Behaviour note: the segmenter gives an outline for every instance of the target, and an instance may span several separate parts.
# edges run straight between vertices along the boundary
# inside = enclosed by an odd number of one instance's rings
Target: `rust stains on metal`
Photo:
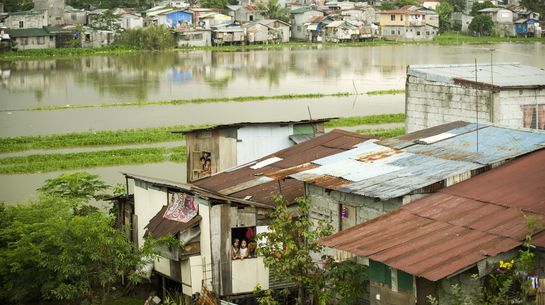
[[[319,177],[312,180],[308,182],[324,188],[333,190],[347,185],[352,183],[352,181],[333,176],[327,175],[323,175]]]
[[[489,256],[493,256],[507,252],[521,245],[527,233],[526,222],[526,214],[545,216],[545,150],[541,150],[446,189],[423,199],[410,203],[391,213],[332,235],[319,242],[323,245],[346,251],[381,262],[393,268],[433,281],[439,280],[466,269]],[[545,248],[545,230],[535,235],[534,244]]]
[[[292,179],[282,180],[288,175],[316,167],[312,161],[349,150],[357,144],[375,138],[337,129],[323,135],[266,156],[256,161],[258,162],[275,157],[282,159],[257,169],[253,169],[248,165],[232,170],[216,174],[193,183],[198,189],[222,196],[231,201],[238,199],[242,200],[248,196],[252,196],[248,201],[267,205],[275,207],[271,195],[282,194],[289,202],[295,198],[304,195],[304,183]],[[256,177],[256,173],[263,174]]]
[[[357,156],[356,159],[357,160],[362,162],[371,163],[378,160],[387,158],[396,154],[399,153],[399,150],[391,149],[387,149],[389,150],[386,150],[375,152],[368,153]]]

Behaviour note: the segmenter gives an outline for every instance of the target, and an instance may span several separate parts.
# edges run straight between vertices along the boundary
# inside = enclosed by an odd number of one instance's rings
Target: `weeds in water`
[[[397,137],[405,134],[405,128],[394,128],[392,129],[369,129],[357,130],[356,132],[364,135],[390,138]]]
[[[372,91],[365,93],[368,95],[393,95],[406,93],[404,89],[391,89],[389,90],[382,90]]]
[[[184,162],[186,159],[186,151],[184,146],[175,148],[140,148],[124,149],[89,152],[62,154],[51,154],[16,157],[0,158],[0,174],[21,174],[67,170],[82,169],[86,168],[151,163],[156,163],[169,161],[176,162]]]
[[[403,123],[405,120],[405,114],[401,113],[396,114],[389,114],[373,115],[357,117],[351,117],[335,119],[325,123],[325,128],[344,127],[356,126],[363,125],[373,125],[391,123]]]

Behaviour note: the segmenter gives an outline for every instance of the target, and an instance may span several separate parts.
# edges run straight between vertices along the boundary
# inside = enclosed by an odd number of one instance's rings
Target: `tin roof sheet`
[[[177,234],[186,230],[198,224],[202,217],[198,214],[186,223],[176,221],[164,218],[163,216],[165,213],[168,206],[165,205],[157,214],[153,217],[145,228],[147,229],[147,234],[151,234],[155,238],[165,237],[165,236]]]
[[[332,118],[326,118],[310,120],[288,121],[274,121],[252,122],[240,122],[228,124],[224,124],[192,129],[187,131],[179,132],[177,133],[190,133],[198,131],[209,131],[218,129],[238,127],[252,125],[257,125],[255,126],[264,125],[277,125],[296,124],[300,124],[319,123],[326,122],[337,118],[336,117]]]
[[[350,181],[350,183],[330,185],[320,184],[326,188],[386,200],[403,196],[448,179],[457,177],[472,171],[537,150],[545,148],[545,132],[517,130],[473,123],[456,122],[399,137],[397,141],[387,140],[369,140],[357,145],[353,149],[312,161],[317,167],[291,174],[291,177],[311,184],[322,176],[331,176]],[[422,138],[429,139],[435,140],[422,141]]]
[[[447,83],[448,84],[465,84],[469,85],[473,84],[509,88],[543,88],[545,85],[545,70],[535,67],[513,63],[497,63],[492,65],[488,64],[479,64],[475,70],[475,64],[439,65],[412,65],[408,67],[408,75],[415,76],[430,81]]]
[[[317,167],[312,161],[348,150],[360,143],[371,139],[371,137],[341,130],[333,130],[333,131],[277,152],[235,169],[216,174],[193,183],[198,188],[218,195],[242,199],[252,196],[248,201],[264,204],[271,207],[275,204],[272,195],[281,194],[291,203],[296,197],[304,195],[304,182],[291,179],[284,180],[288,175]],[[267,160],[279,160],[272,163],[264,162],[265,166],[257,168],[254,165]],[[337,185],[341,185],[342,179],[331,179]]]
[[[494,256],[511,250],[521,245],[526,233],[526,219],[524,214],[536,214],[545,216],[545,151],[539,151],[444,190],[420,200],[408,204],[393,212],[327,237],[320,242],[324,245],[369,258],[414,275],[436,281],[464,270],[489,256]],[[534,243],[539,246],[545,246],[545,232],[535,235]]]

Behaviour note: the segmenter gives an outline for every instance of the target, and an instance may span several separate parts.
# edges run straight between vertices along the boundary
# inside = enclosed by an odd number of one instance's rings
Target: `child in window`
[[[240,256],[239,239],[237,238],[235,238],[233,242],[232,249],[231,248],[232,260],[241,258]]]
[[[249,252],[247,246],[247,242],[244,238],[241,243],[241,246],[239,250],[239,255],[241,259],[247,258],[249,256]]]

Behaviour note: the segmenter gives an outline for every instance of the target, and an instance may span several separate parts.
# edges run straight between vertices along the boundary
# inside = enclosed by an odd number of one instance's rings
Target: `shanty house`
[[[162,12],[157,15],[157,24],[164,26],[169,29],[175,29],[193,24],[193,13],[188,11],[180,10],[170,10],[172,11]]]
[[[187,152],[187,179],[191,182],[251,161],[273,152],[307,140],[324,133],[324,123],[330,119],[319,119],[321,120],[251,123],[240,123],[216,126],[208,128],[195,129],[185,133]]]
[[[47,27],[43,27],[41,28],[31,28],[11,29],[6,31],[15,45],[14,46],[17,50],[36,49],[40,49],[55,48],[56,44],[56,39],[55,35],[47,31]]]
[[[49,25],[48,20],[47,14],[47,10],[38,10],[35,9],[27,11],[10,12],[4,22],[4,24],[7,28],[12,29],[40,28],[44,27]]]
[[[269,213],[276,206],[273,196],[281,194],[291,205],[297,197],[304,195],[304,183],[293,179],[284,180],[288,174],[313,167],[310,161],[344,151],[370,138],[356,133],[336,130],[308,140],[300,144],[289,147],[236,168],[225,171],[200,180],[191,185],[149,177],[125,173],[126,178],[134,180],[134,214],[132,220],[133,235],[138,245],[142,246],[148,233],[152,238],[173,235],[181,241],[180,247],[164,248],[160,259],[154,263],[154,270],[162,276],[180,284],[185,295],[190,296],[200,292],[203,283],[221,298],[237,299],[251,294],[257,283],[264,289],[285,287],[286,283],[269,277],[269,272],[264,266],[262,257],[255,255],[242,260],[234,258],[231,253],[231,246],[235,239],[246,240],[256,247],[255,234],[267,231]]]
[[[358,27],[354,25],[347,21],[340,20],[338,21],[334,21],[329,24],[325,26],[325,33],[326,41],[332,42],[355,41],[359,39],[360,32]]]
[[[518,64],[481,64],[476,67],[472,64],[460,65],[413,65],[408,67],[406,85],[406,130],[410,132],[458,120],[490,123],[513,128],[520,128],[545,129],[545,71],[539,68]]]
[[[76,9],[71,6],[66,5],[64,8],[64,24],[67,25],[86,25],[87,23],[87,13],[85,10],[81,9]]]
[[[396,10],[388,10],[380,12],[380,25],[382,32],[382,37],[387,40],[432,40],[438,33],[438,29],[439,25],[438,16],[436,12],[425,9],[418,8],[414,6],[405,6]]]
[[[246,31],[246,35],[247,43],[252,44],[258,44],[256,43],[264,44],[268,42],[268,27],[264,25],[257,22],[251,22],[247,23],[242,26]]]
[[[545,140],[545,133],[515,130],[487,125],[480,125],[458,121],[408,134],[397,138],[381,140],[368,140],[358,144],[348,151],[312,161],[313,168],[291,174],[291,178],[305,182],[305,196],[311,200],[311,218],[329,220],[335,231],[340,231],[371,220],[388,212],[393,211],[408,203],[424,197],[439,190],[470,178],[519,156],[544,148]],[[330,251],[329,254],[342,258],[345,253]]]
[[[516,21],[515,22],[515,32],[517,36],[529,37],[540,37],[541,35],[541,28],[538,20],[536,19],[520,19]]]
[[[259,23],[267,27],[268,29],[268,42],[289,42],[291,35],[290,28],[290,24],[280,20],[270,19],[263,19],[256,21]]]
[[[493,8],[486,8],[478,11],[481,14],[489,15],[494,23],[495,27],[495,32],[501,36],[515,36],[514,19],[513,13],[511,10],[500,8],[495,7]]]
[[[509,260],[516,256],[528,233],[527,215],[545,216],[545,189],[542,184],[545,179],[545,151],[541,150],[528,155],[466,181],[442,190],[428,197],[408,204],[371,222],[361,224],[328,237],[321,241],[323,245],[347,252],[369,261],[370,295],[370,304],[393,305],[428,304],[427,295],[436,296],[441,304],[447,304],[452,296],[446,294],[454,283],[464,286],[470,276],[475,273],[481,277],[497,269],[499,260]],[[545,245],[545,232],[541,229],[531,238],[531,245],[539,260],[543,261]],[[545,278],[545,269],[541,262],[536,271],[536,277]]]
[[[187,29],[175,30],[175,36],[177,43],[177,47],[198,46],[211,46],[211,30],[201,29],[191,29]]]
[[[238,24],[230,24],[232,25],[219,26],[212,28],[212,39],[213,45],[240,45],[245,43],[246,39],[246,34],[244,28]]]
[[[309,33],[307,30],[305,25],[310,22],[314,18],[320,16],[324,16],[323,12],[313,8],[309,7],[300,7],[290,11],[291,17],[291,25],[292,29],[291,30],[293,40],[309,40]]]

